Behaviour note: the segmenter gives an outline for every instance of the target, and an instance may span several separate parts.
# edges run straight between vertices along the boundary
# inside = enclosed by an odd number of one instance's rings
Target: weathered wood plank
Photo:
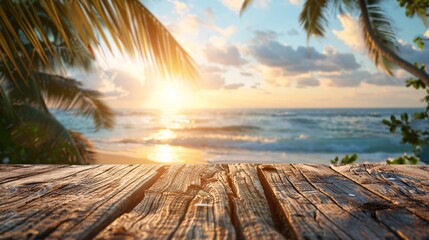
[[[238,228],[240,236],[245,239],[284,239],[283,235],[275,229],[268,203],[265,197],[263,188],[257,175],[256,165],[250,164],[230,164],[228,167],[231,186],[234,193],[233,201],[234,207],[235,223]]]
[[[0,185],[2,196],[0,200],[0,235],[4,238],[19,238],[28,239],[51,238],[90,238],[96,234],[124,211],[138,203],[145,188],[149,187],[161,172],[162,167],[158,165],[132,166],[120,165],[111,166],[107,165],[102,166],[92,165],[90,166],[72,166],[60,168],[54,171],[47,172]]]
[[[425,221],[410,213],[405,208],[399,208],[389,201],[371,192],[362,186],[335,172],[327,166],[321,165],[304,165],[298,164],[292,166],[296,169],[304,176],[309,183],[319,191],[330,198],[333,202],[353,216],[350,218],[359,219],[356,222],[356,228],[364,227],[362,234],[366,235],[368,239],[380,238],[387,239],[401,238],[416,239],[424,239],[428,236],[429,227]],[[331,214],[333,217],[338,215]]]
[[[429,223],[429,200],[427,196],[429,191],[429,189],[427,185],[429,177],[416,173],[415,174],[407,168],[403,168],[402,166],[392,166],[385,164],[352,164],[354,165],[332,166],[332,169],[361,185],[370,191],[390,201],[396,205],[407,209]]]
[[[143,201],[139,204],[130,212],[121,216],[100,233],[96,238],[107,239],[125,237],[130,237],[135,239],[152,238],[201,238],[206,237],[211,238],[234,238],[235,232],[230,220],[228,198],[229,193],[223,179],[224,170],[219,165],[174,165],[169,168],[150,189],[146,190]]]
[[[227,177],[225,171],[218,171],[213,177],[206,179],[202,189],[192,200],[185,215],[183,220],[173,235],[173,239],[234,239],[236,233],[230,217],[231,215],[231,211],[229,203],[229,198],[232,194],[227,182]]]
[[[318,209],[312,201],[305,197],[302,193],[303,189],[298,188],[292,182],[296,180],[292,175],[297,174],[290,170],[291,165],[264,165],[258,166],[259,175],[263,187],[268,195],[268,200],[272,205],[273,209],[284,228],[284,232],[289,238],[304,239],[351,239],[350,235],[344,230],[338,227],[331,219]],[[307,195],[318,192],[308,188]],[[326,198],[322,200],[329,201]]]
[[[6,165],[0,164],[0,184],[2,183],[9,182],[27,177],[29,177],[46,172],[51,171],[52,171],[65,166],[59,165]]]

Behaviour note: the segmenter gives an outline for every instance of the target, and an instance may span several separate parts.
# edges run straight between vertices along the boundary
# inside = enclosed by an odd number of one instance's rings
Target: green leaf
[[[414,119],[419,120],[421,120],[427,118],[428,116],[426,112],[416,112],[418,113],[414,113]]]

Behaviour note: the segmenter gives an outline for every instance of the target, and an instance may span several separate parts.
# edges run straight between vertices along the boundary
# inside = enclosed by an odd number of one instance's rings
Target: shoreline
[[[157,164],[157,162],[151,161],[147,159],[143,158],[133,157],[125,155],[126,154],[117,153],[102,151],[97,149],[95,152],[95,160],[94,164]]]
[[[95,160],[94,164],[201,164],[210,163],[206,160],[209,159],[206,152],[202,150],[189,148],[166,145],[157,145],[153,146],[132,150],[134,151],[116,151],[116,152],[99,149],[95,149]]]

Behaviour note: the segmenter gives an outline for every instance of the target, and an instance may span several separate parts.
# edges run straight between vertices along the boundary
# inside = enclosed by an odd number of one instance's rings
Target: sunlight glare
[[[167,144],[163,145],[160,145],[156,146],[156,147],[152,153],[148,155],[148,158],[154,161],[164,163],[168,163],[181,162],[178,157],[178,155],[175,150],[174,148]]]
[[[176,136],[176,134],[172,131],[169,129],[162,129],[158,131],[155,135],[155,139],[160,140],[167,140],[174,139]]]
[[[185,99],[185,96],[183,90],[179,85],[175,84],[168,84],[161,90],[159,96],[159,100],[161,107],[163,111],[176,110],[182,107],[183,107],[183,103]]]

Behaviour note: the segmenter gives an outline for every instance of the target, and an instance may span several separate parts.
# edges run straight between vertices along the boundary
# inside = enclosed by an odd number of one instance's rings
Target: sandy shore
[[[186,163],[199,164],[206,163],[207,156],[203,151],[199,150],[180,147],[176,147],[161,145],[163,146],[149,147],[136,150],[132,152],[110,152],[99,150],[96,151],[96,159],[95,164],[182,164]]]
[[[157,162],[154,162],[147,159],[142,158],[132,157],[115,153],[110,153],[97,151],[95,157],[96,155],[96,159],[95,164],[157,164]]]

